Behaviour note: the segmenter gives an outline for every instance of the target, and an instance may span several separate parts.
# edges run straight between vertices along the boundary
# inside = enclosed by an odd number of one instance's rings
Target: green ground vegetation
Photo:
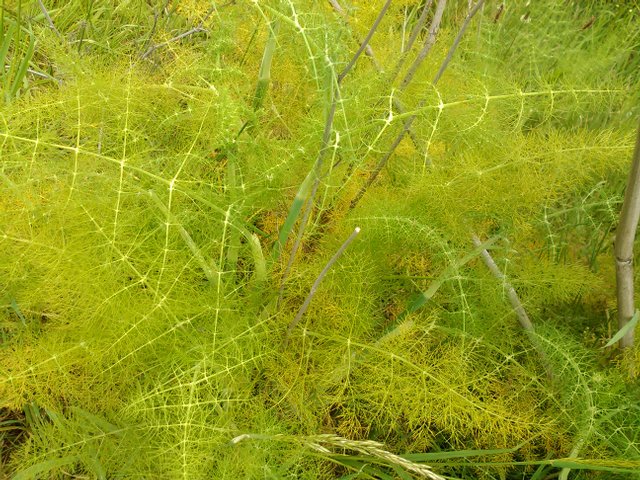
[[[476,11],[443,73],[434,81],[473,4],[463,0],[448,1],[431,50],[412,73],[442,1],[390,1],[364,53],[348,66],[384,7],[384,1],[238,0],[225,3],[196,0],[3,0],[0,21],[0,189],[0,476],[22,479],[379,478],[640,479],[640,390],[633,375],[640,360],[640,349],[603,348],[617,331],[612,246],[640,113],[640,6],[635,2],[580,1],[486,2]],[[512,284],[536,330],[529,336],[521,329],[506,293]],[[479,237],[505,276],[498,280],[486,267],[471,236]],[[410,129],[385,162],[385,156],[411,119]],[[331,259],[356,228],[361,229],[338,258]],[[428,3],[425,27],[415,29]]]

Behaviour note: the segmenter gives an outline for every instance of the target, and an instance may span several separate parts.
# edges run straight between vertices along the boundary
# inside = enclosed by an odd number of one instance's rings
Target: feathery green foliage
[[[19,478],[504,478],[638,478],[640,459],[640,390],[624,366],[640,360],[640,347],[620,355],[605,345],[616,334],[614,273],[611,249],[638,116],[640,21],[637,6],[602,2],[486,2],[473,19],[440,81],[432,83],[470,8],[467,1],[448,1],[434,46],[405,89],[400,84],[428,33],[421,30],[396,80],[389,79],[426,2],[392,1],[354,68],[341,77],[386,2],[332,2],[280,0],[231,2],[45,1],[14,0],[2,3],[3,106],[0,110],[0,474]],[[538,351],[518,326],[503,284],[485,268],[470,238],[477,233],[520,298],[555,376],[549,379]],[[354,209],[350,204],[412,116],[411,129]],[[362,230],[340,257],[332,258],[357,226]],[[289,266],[289,254],[297,240],[301,248]]]

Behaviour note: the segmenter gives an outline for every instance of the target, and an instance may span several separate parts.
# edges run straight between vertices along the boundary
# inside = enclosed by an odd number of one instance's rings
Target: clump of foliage
[[[637,478],[640,467],[640,390],[626,372],[640,357],[639,347],[622,354],[602,347],[615,332],[615,287],[611,248],[637,122],[640,28],[637,7],[599,2],[533,2],[516,6],[487,2],[478,8],[441,78],[433,81],[471,8],[465,0],[447,4],[431,50],[408,83],[403,83],[443,1],[367,2],[141,2],[17,1],[2,4],[3,105],[0,111],[0,412],[3,474],[24,478],[543,478]],[[536,328],[534,341],[519,328],[505,291],[512,284]],[[482,238],[505,277],[500,281],[484,266],[471,235]],[[430,8],[413,50],[407,43],[425,7]],[[381,161],[410,119],[412,126],[385,163]],[[349,63],[373,25],[368,52]],[[336,255],[357,226],[361,233]]]

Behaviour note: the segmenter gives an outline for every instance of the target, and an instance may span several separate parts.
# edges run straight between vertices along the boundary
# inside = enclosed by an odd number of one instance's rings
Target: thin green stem
[[[295,317],[288,326],[287,335],[287,339],[288,339],[292,331],[300,321],[308,308],[320,284],[330,269],[342,255],[346,249],[353,241],[360,232],[360,228],[356,227],[352,233],[331,258],[327,263],[312,285],[311,289],[304,302],[299,309]]]

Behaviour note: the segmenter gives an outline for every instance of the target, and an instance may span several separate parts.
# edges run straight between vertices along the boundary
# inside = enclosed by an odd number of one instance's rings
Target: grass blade
[[[266,93],[271,79],[271,68],[273,57],[276,47],[276,39],[280,26],[280,21],[275,19],[269,26],[269,37],[266,43],[260,67],[258,80],[254,96],[252,108],[255,111],[259,110],[262,106],[266,97]]]
[[[603,348],[610,347],[614,345],[630,331],[632,331],[638,323],[638,321],[640,318],[640,310],[636,310],[632,318],[620,329],[618,331],[607,343]]]
[[[313,181],[316,173],[315,167],[309,172],[299,188],[283,225],[280,230],[278,239],[273,248],[272,256],[274,261],[277,261],[297,220]]]
[[[463,450],[455,451],[433,452],[409,454],[402,455],[402,457],[408,460],[416,462],[429,462],[438,460],[442,460],[462,458],[467,458],[499,455],[513,453],[520,449],[525,443],[521,444],[511,448],[484,450]]]
[[[30,62],[34,52],[35,46],[35,40],[33,34],[29,31],[29,44],[24,55],[21,59],[17,70],[13,79],[12,85],[9,91],[9,95],[11,99],[15,98],[24,82]]]
[[[3,91],[7,92],[11,76],[11,64],[8,69],[6,68],[8,52],[17,28],[16,24],[13,23],[9,25],[6,33],[2,31],[2,40],[0,46],[0,67],[0,79],[2,79],[2,83]]]
[[[12,309],[16,314],[19,318],[24,326],[26,326],[26,319],[23,314],[15,299],[11,299],[10,305]]]

